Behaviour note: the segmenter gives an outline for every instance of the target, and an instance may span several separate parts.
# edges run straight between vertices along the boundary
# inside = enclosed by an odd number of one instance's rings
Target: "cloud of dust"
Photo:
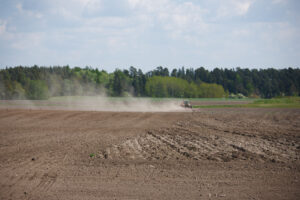
[[[180,102],[173,100],[168,100],[156,101],[149,98],[135,98],[131,97],[127,98],[120,98],[102,97],[96,96],[98,97],[81,97],[80,99],[74,100],[70,99],[67,104],[69,109],[73,110],[74,109],[98,111],[103,111],[126,112],[163,112],[182,111],[185,109],[180,106]]]
[[[96,84],[80,84],[75,81],[68,80],[64,80],[52,74],[49,79],[49,85],[48,91],[50,96],[56,96],[46,100],[30,100],[26,99],[20,100],[0,100],[0,108],[32,109],[45,110],[70,110],[93,111],[101,111],[124,112],[178,112],[186,110],[180,106],[181,100],[163,99],[160,100],[151,98],[136,98],[131,96],[127,97],[108,97],[106,89],[103,87],[96,86]]]
[[[55,97],[48,100],[5,100],[0,103],[0,108],[12,108],[27,109],[50,110],[61,110],[94,111],[126,112],[179,112],[186,110],[180,106],[181,102],[177,100],[156,100],[149,98],[142,98],[126,97],[120,98],[116,97],[96,96],[63,96],[61,97]]]

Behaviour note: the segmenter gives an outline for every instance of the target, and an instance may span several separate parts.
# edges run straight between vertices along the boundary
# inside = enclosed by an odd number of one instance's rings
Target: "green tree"
[[[198,87],[198,97],[203,98],[220,98],[225,96],[226,94],[222,86],[220,85],[215,84],[201,83]]]
[[[13,81],[12,85],[13,87],[12,95],[12,99],[24,99],[25,97],[25,91],[20,83],[16,81]]]
[[[150,78],[149,78],[147,82],[145,87],[147,95],[153,97],[167,97],[167,93],[166,84],[164,84],[163,79],[163,77],[155,76]]]
[[[45,81],[39,80],[30,80],[29,83],[29,85],[26,91],[27,92],[26,95],[28,99],[37,100],[49,99],[48,88],[46,84]]]
[[[126,76],[122,71],[117,69],[114,73],[113,82],[113,95],[116,96],[123,96],[127,94],[125,93],[128,93],[130,89],[130,81],[129,77]]]
[[[156,76],[149,78],[147,82],[145,87],[147,95],[154,97],[184,97],[186,93],[187,94],[190,87],[189,83],[185,80],[179,78],[173,77],[169,77]]]

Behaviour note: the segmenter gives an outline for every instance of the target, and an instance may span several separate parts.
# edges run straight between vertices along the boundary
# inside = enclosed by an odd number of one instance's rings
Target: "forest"
[[[242,97],[265,98],[269,98],[281,96],[300,96],[300,69],[296,68],[274,69],[275,68],[261,69],[247,69],[237,68],[229,69],[215,68],[211,71],[201,67],[196,69],[183,67],[169,71],[169,69],[160,66],[151,71],[145,73],[140,69],[133,67],[123,70],[117,69],[111,73],[101,70],[88,67],[83,68],[77,67],[72,68],[68,66],[40,67],[35,65],[31,67],[18,66],[0,69],[0,99],[46,99],[56,96],[71,96],[94,95],[119,96],[152,97],[202,98]]]

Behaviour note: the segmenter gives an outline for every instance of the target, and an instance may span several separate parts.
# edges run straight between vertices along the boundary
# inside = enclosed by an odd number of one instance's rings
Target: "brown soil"
[[[224,109],[203,109],[192,112],[170,112],[156,113],[69,111],[26,110],[18,109],[0,109],[0,199],[155,199],[300,199],[300,109],[271,109],[228,108]]]

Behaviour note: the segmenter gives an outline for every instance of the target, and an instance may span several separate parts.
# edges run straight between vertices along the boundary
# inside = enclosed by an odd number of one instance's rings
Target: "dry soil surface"
[[[59,199],[63,200],[74,199],[82,200],[87,199],[300,199],[300,109],[282,109],[227,108],[223,109],[202,109],[191,112],[170,112],[156,113],[69,111],[29,110],[19,109],[0,109],[0,199]]]

